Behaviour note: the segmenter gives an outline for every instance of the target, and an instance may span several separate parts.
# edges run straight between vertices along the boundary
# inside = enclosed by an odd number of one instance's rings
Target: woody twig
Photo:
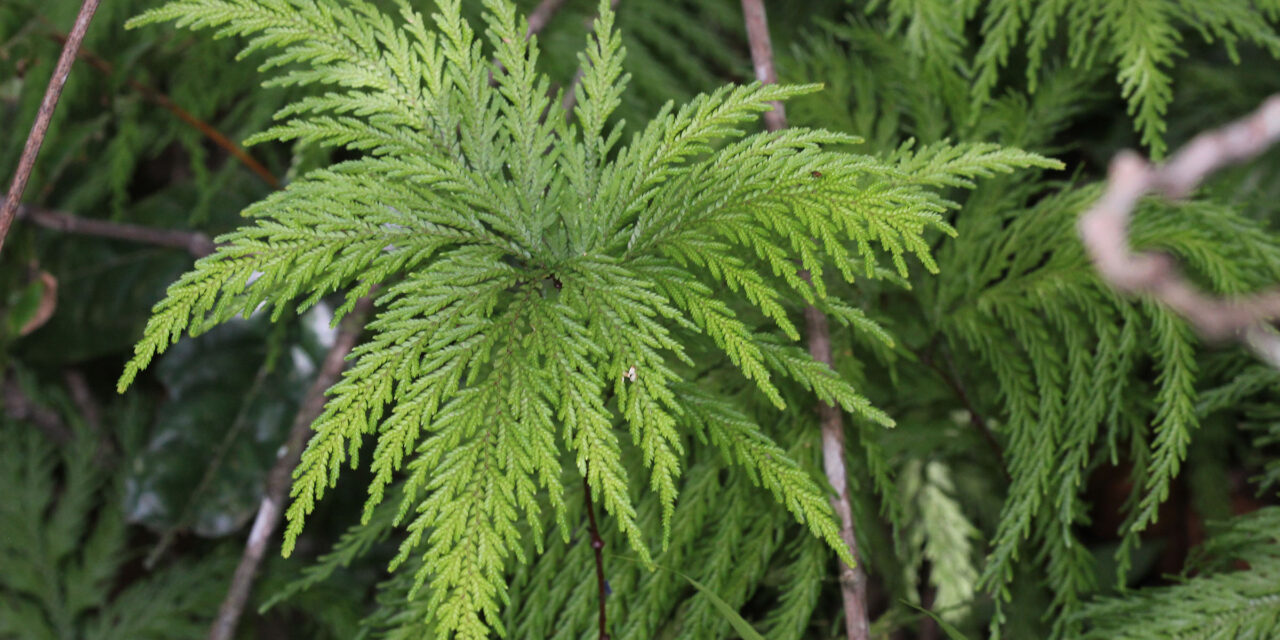
[[[1136,203],[1150,192],[1172,199],[1184,197],[1193,191],[1206,176],[1218,169],[1254,158],[1280,139],[1280,94],[1267,99],[1254,113],[1220,128],[1200,134],[1172,155],[1166,163],[1157,165],[1128,150],[1117,155],[1110,165],[1106,190],[1094,206],[1082,215],[1077,225],[1084,245],[1102,279],[1122,293],[1148,295],[1183,316],[1205,337],[1212,340],[1238,339],[1274,366],[1280,367],[1280,335],[1270,329],[1267,322],[1280,317],[1280,288],[1249,296],[1225,298],[1207,294],[1188,282],[1171,256],[1153,252],[1134,252],[1129,243],[1129,223]]]

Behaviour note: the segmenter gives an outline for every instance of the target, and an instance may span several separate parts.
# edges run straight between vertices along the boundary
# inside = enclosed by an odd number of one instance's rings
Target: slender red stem
[[[281,188],[279,181],[273,173],[246,152],[244,148],[228,138],[212,125],[200,119],[176,103],[167,95],[159,90],[132,78],[124,80],[133,89],[149,100],[167,110],[186,123],[194,128],[216,145],[234,157],[254,173],[273,189]],[[84,61],[108,76],[114,74],[115,68],[110,62],[87,50],[81,50],[78,55]],[[59,42],[66,43],[67,37],[53,32],[50,37]]]
[[[583,481],[585,506],[588,515],[590,532],[590,543],[594,553],[598,593],[598,616],[599,640],[610,640],[610,636],[607,630],[606,601],[608,590],[604,572],[603,555],[604,541],[600,535],[594,511],[591,488],[585,475]]]

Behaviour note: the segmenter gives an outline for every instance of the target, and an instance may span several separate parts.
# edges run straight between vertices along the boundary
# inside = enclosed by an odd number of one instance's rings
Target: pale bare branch
[[[230,640],[234,635],[239,619],[252,588],[253,582],[272,536],[280,521],[293,470],[297,465],[314,421],[323,411],[326,399],[325,392],[336,383],[343,370],[347,357],[355,346],[363,327],[364,320],[372,308],[371,297],[360,298],[353,312],[344,318],[342,325],[298,411],[282,452],[268,474],[266,490],[253,524],[240,562],[209,634],[209,640]]]
[[[1249,296],[1225,298],[1204,293],[1185,278],[1170,255],[1151,252],[1135,252],[1129,244],[1129,225],[1135,205],[1150,192],[1169,198],[1181,198],[1191,193],[1207,175],[1226,166],[1252,159],[1280,139],[1280,95],[1270,97],[1251,115],[1197,136],[1173,154],[1165,164],[1155,165],[1132,151],[1121,152],[1113,160],[1109,169],[1107,186],[1100,199],[1079,218],[1078,228],[1084,245],[1102,279],[1122,293],[1149,295],[1187,319],[1204,337],[1215,340],[1236,338],[1273,365],[1280,368],[1280,338],[1267,322],[1280,317],[1280,288]]]
[[[844,432],[840,408],[820,401],[818,408],[820,419],[824,471],[835,493],[831,498],[831,504],[840,522],[840,536],[856,564],[851,566],[839,561],[839,577],[848,640],[866,640],[870,638],[869,622],[866,607],[866,575],[858,562],[858,546],[854,528],[845,461]],[[768,28],[766,11],[761,0],[741,0],[756,78],[763,83],[776,83],[777,79]],[[810,355],[831,367],[833,360],[828,319],[822,311],[811,305],[804,310]],[[774,102],[773,109],[764,114],[766,126],[771,132],[787,127],[785,112],[781,103]],[[807,281],[811,276],[803,271],[802,275]]]

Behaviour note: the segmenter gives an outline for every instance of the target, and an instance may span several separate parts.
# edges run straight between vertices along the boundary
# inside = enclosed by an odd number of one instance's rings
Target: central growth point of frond
[[[401,0],[398,18],[358,0],[179,0],[136,18],[133,25],[165,21],[247,39],[245,53],[267,51],[271,85],[317,88],[277,113],[279,124],[255,138],[345,148],[361,157],[312,172],[246,210],[253,222],[221,238],[221,247],[173,285],[158,306],[121,379],[121,388],[178,337],[265,307],[275,314],[344,291],[347,309],[377,286],[377,314],[342,381],[335,385],[295,474],[284,552],[290,553],[305,519],[347,462],[355,466],[363,436],[377,433],[366,520],[390,483],[403,482],[399,519],[408,531],[395,565],[418,553],[435,627],[443,636],[482,637],[500,625],[510,555],[521,556],[523,529],[541,539],[541,510],[553,509],[567,538],[563,472],[576,466],[639,556],[649,559],[648,543],[638,527],[624,457],[642,456],[669,528],[689,436],[716,444],[848,561],[822,489],[743,410],[697,382],[701,372],[725,362],[779,409],[785,404],[775,380],[786,377],[861,418],[888,425],[892,421],[829,368],[775,335],[800,339],[792,319],[809,303],[847,324],[871,325],[861,312],[826,297],[824,274],[873,276],[884,257],[905,277],[908,253],[934,271],[926,234],[952,231],[942,215],[952,204],[933,188],[969,186],[969,178],[1050,161],[992,145],[941,145],[903,150],[889,161],[841,150],[857,140],[821,130],[746,133],[770,104],[819,87],[762,85],[726,87],[662,111],[623,144],[623,125],[610,119],[626,86],[621,41],[606,1],[580,58],[583,73],[571,114],[538,68],[538,45],[510,2],[486,0],[484,42],[460,16],[458,0],[442,0],[429,21]],[[694,350],[723,356],[715,363],[693,362]]]

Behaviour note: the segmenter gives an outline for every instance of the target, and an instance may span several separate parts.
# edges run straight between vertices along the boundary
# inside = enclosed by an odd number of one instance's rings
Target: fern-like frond
[[[1276,586],[1280,571],[1280,542],[1276,535],[1277,510],[1272,506],[1251,514],[1240,516],[1220,526],[1201,551],[1201,574],[1171,586],[1142,589],[1090,603],[1080,613],[1080,620],[1087,625],[1087,632],[1079,637],[1130,639],[1155,637],[1170,638],[1211,638],[1268,637],[1280,631],[1280,590]],[[1248,570],[1237,570],[1247,563]]]
[[[751,418],[694,382],[692,353],[707,354],[779,409],[787,405],[777,382],[789,378],[821,400],[883,425],[893,422],[855,387],[785,340],[798,340],[796,301],[819,304],[845,323],[888,343],[893,340],[861,311],[828,298],[824,273],[876,275],[886,255],[901,278],[909,274],[908,257],[934,270],[929,237],[953,232],[942,214],[954,206],[938,189],[972,186],[972,179],[1031,166],[1058,166],[1043,157],[988,145],[933,145],[886,159],[846,152],[854,137],[811,129],[748,133],[771,103],[819,90],[818,85],[731,85],[666,108],[629,139],[611,117],[625,97],[624,49],[608,2],[600,2],[571,114],[539,69],[540,47],[511,2],[485,0],[483,31],[468,24],[457,1],[442,1],[429,21],[403,1],[396,17],[363,0],[177,0],[140,16],[133,25],[164,21],[246,39],[245,55],[265,53],[270,85],[322,89],[279,110],[277,126],[255,137],[343,148],[356,158],[306,175],[245,211],[253,219],[173,286],[156,311],[120,382],[122,388],[178,337],[263,307],[275,314],[343,292],[349,306],[379,286],[369,340],[354,350],[351,367],[334,388],[295,473],[283,550],[292,552],[305,520],[369,437],[371,481],[363,521],[373,527],[389,487],[402,483],[393,520],[408,532],[392,565],[413,568],[413,581],[400,585],[423,617],[414,623],[445,637],[479,638],[504,628],[509,572],[546,548],[545,535],[553,527],[568,541],[574,512],[566,502],[565,467],[583,476],[613,529],[643,564],[653,561],[646,532],[661,527],[664,549],[683,534],[676,515],[693,433],[725,452],[815,536],[848,559],[825,496],[813,478]],[[752,535],[719,530],[726,543],[714,562],[725,569],[705,583],[739,605],[766,566],[763,531],[785,526],[759,517]],[[691,615],[691,629],[717,629],[704,602]],[[633,477],[647,472],[653,500],[637,500]]]
[[[6,638],[137,638],[146,640],[194,636],[206,631],[234,566],[232,557],[218,551],[197,563],[173,563],[136,576],[125,576],[130,532],[122,509],[125,474],[107,464],[99,450],[100,440],[78,425],[78,418],[72,418],[78,436],[57,447],[33,424],[0,418],[0,435],[7,444],[0,456],[0,480],[8,489],[0,506],[0,635]]]

